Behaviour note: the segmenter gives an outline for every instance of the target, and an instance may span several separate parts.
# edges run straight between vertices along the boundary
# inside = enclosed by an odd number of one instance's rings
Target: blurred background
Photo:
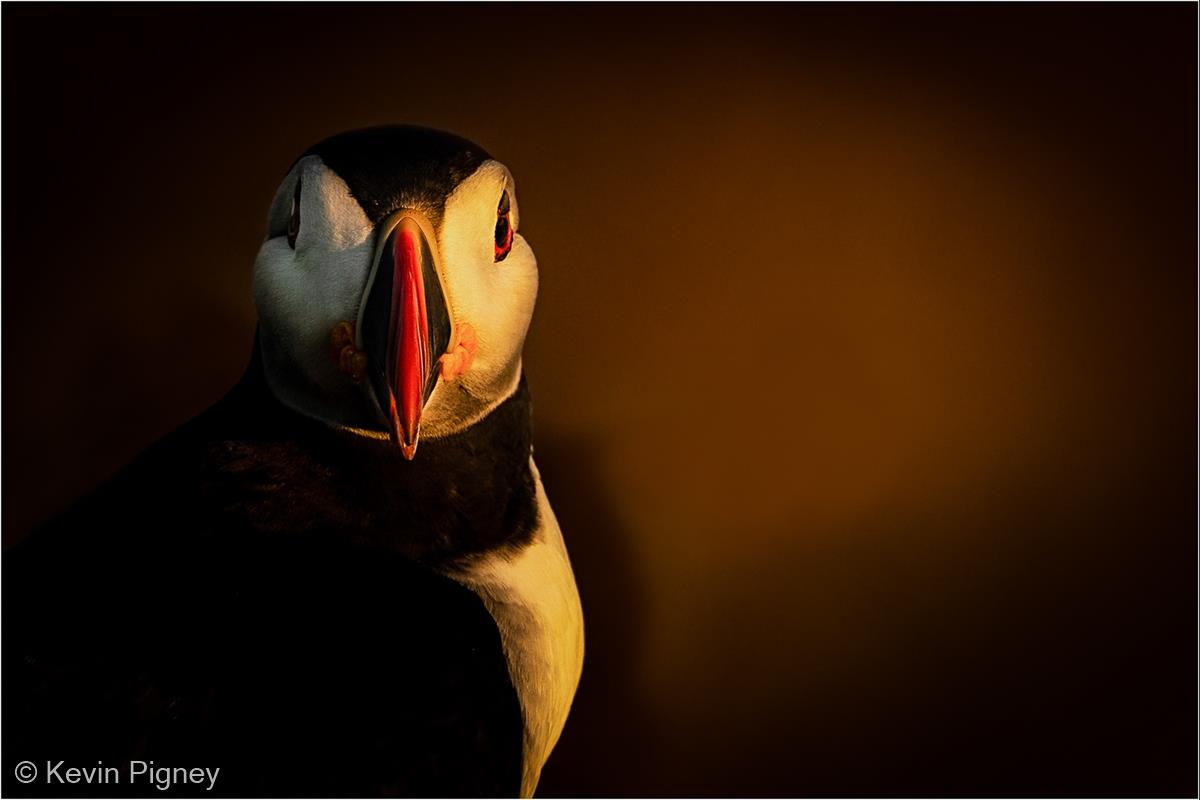
[[[276,183],[308,144],[340,130],[395,121],[442,127],[476,140],[511,167],[518,181],[524,233],[540,258],[542,294],[526,349],[539,465],[571,549],[588,623],[587,666],[574,711],[542,782],[540,795],[1196,795],[1196,5],[359,5],[7,6],[3,12],[3,535],[9,545],[107,478],[147,445],[218,399],[242,374],[255,330],[250,273]]]

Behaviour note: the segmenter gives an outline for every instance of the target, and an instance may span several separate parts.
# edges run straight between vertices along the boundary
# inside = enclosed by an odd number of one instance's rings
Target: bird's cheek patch
[[[354,345],[355,337],[354,323],[346,321],[341,321],[333,328],[330,339],[334,360],[340,371],[346,374],[356,383],[360,383],[366,375],[367,357],[365,352],[356,349]]]
[[[477,344],[476,334],[473,328],[469,323],[464,322],[457,325],[455,340],[439,361],[441,377],[445,380],[450,381],[465,373],[470,367],[476,354]]]

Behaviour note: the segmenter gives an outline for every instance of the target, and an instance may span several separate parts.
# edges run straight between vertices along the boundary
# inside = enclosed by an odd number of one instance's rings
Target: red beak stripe
[[[409,219],[404,219],[396,229],[393,250],[393,290],[389,328],[389,362],[392,394],[390,408],[393,435],[406,457],[411,459],[415,452],[419,435],[419,425],[430,361],[429,328],[426,311],[419,226]]]

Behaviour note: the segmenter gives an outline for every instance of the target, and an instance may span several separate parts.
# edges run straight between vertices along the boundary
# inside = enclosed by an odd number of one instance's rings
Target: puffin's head
[[[537,292],[537,269],[533,251],[518,232],[519,212],[512,174],[477,145],[455,136],[425,128],[394,126],[344,133],[315,145],[299,158],[278,188],[270,211],[267,237],[256,258],[254,281],[263,362],[269,387],[284,404],[308,416],[394,442],[410,460],[420,439],[446,436],[475,422],[515,390],[521,371],[521,352]]]

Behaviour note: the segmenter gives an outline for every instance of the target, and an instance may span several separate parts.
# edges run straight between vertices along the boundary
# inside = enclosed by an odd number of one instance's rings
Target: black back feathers
[[[506,796],[520,791],[523,722],[495,622],[476,594],[439,573],[438,566],[528,541],[537,525],[536,489],[529,466],[529,396],[524,387],[480,423],[455,436],[423,443],[419,461],[406,463],[391,442],[366,439],[308,420],[278,404],[266,387],[257,354],[244,380],[226,399],[149,450],[103,488],[4,556],[5,598],[18,613],[6,620],[3,643],[4,719],[12,761],[0,781],[5,795],[62,794],[54,785],[15,783],[11,763],[67,759],[67,765],[154,760],[160,765],[222,767],[213,796]],[[152,786],[123,783],[100,789],[117,796],[160,795]]]

